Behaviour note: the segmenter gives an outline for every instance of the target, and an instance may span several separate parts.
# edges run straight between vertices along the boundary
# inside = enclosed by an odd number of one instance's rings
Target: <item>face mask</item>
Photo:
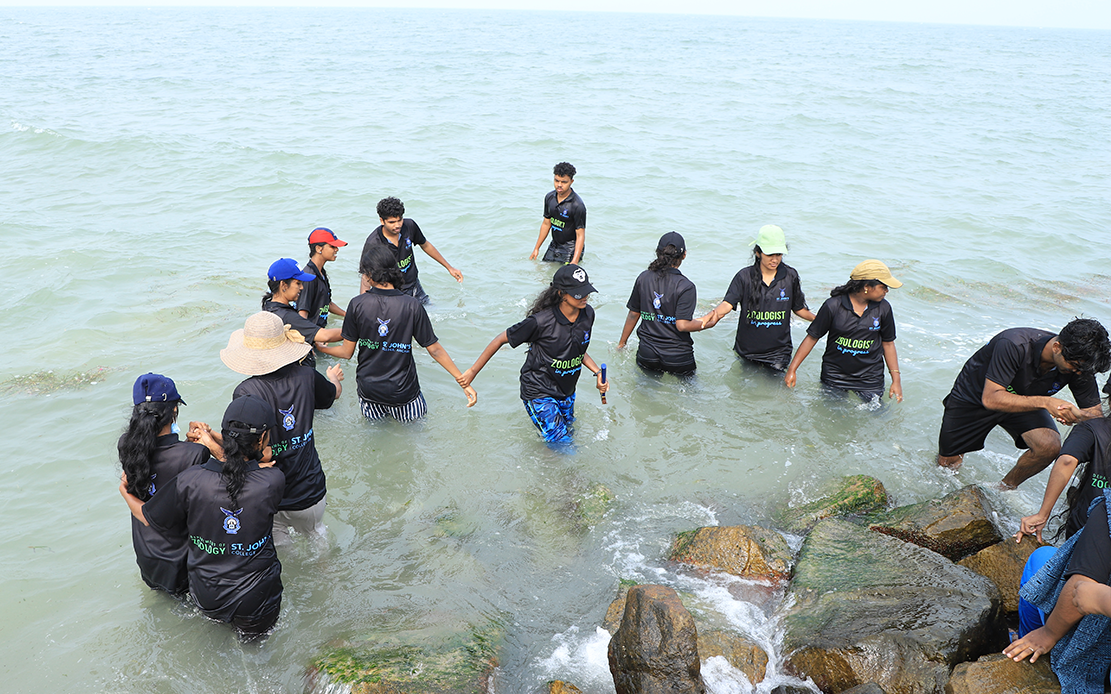
[[[173,422],[171,426],[171,433],[176,435],[180,433],[180,429],[177,423],[178,422]]]

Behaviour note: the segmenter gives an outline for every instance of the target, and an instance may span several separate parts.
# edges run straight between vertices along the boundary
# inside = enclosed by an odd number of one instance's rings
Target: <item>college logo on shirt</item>
[[[379,318],[377,318],[379,325],[378,330],[378,334],[382,337],[386,337],[388,334],[388,325],[392,319],[388,319],[384,321]]]
[[[229,534],[237,534],[241,526],[238,516],[242,513],[243,509],[241,508],[238,510],[233,512],[221,507],[221,511],[226,515],[223,524],[225,531]]]
[[[873,326],[868,329],[874,331],[880,329],[880,320],[877,316],[873,318]]]
[[[152,473],[151,478],[151,482],[148,491],[149,495],[153,496],[156,492],[156,487],[154,481],[157,475]]]
[[[1055,381],[1048,390],[1048,395],[1053,395],[1061,389],[1063,384],[1059,383]],[[153,493],[153,484],[152,486],[152,495]]]
[[[663,295],[653,291],[654,297],[653,304],[654,308],[659,309],[661,308],[661,302]]]
[[[279,408],[279,412],[283,417],[282,424],[284,429],[288,431],[293,430],[296,424],[296,419],[292,413],[294,408],[292,404],[288,410],[282,410]]]
[[[590,332],[588,331],[584,331],[583,340],[582,344],[586,345],[587,344],[589,343],[590,339]]]
[[[781,288],[779,297],[776,298],[776,301],[786,301],[790,300],[790,297],[787,297],[785,293],[785,288]]]

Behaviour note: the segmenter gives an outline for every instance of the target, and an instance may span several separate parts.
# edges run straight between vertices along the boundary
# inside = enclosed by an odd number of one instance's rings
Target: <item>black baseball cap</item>
[[[663,251],[668,245],[672,245],[681,252],[685,252],[685,241],[680,233],[672,231],[664,234],[660,239],[657,245],[656,251]]]
[[[582,299],[590,293],[598,292],[590,283],[586,271],[578,265],[568,264],[559,268],[555,273],[550,285],[568,294],[576,299]]]
[[[257,434],[267,430],[274,430],[277,424],[273,406],[259,398],[248,395],[233,399],[225,411],[222,422],[222,428],[245,433]],[[238,422],[247,426],[232,428],[231,422]]]

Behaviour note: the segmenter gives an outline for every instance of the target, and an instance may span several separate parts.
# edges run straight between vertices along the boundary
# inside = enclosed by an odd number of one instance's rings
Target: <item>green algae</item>
[[[44,370],[10,378],[0,384],[0,389],[6,392],[21,392],[33,395],[48,395],[56,392],[78,390],[91,386],[103,381],[114,371],[119,370],[106,367],[98,367],[88,371],[63,372],[51,370]]]

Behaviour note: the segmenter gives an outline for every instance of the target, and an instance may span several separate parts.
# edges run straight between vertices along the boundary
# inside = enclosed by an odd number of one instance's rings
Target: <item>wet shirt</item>
[[[365,400],[388,405],[401,405],[411,402],[420,394],[420,388],[416,366],[412,353],[413,341],[426,348],[438,341],[424,306],[415,298],[395,289],[372,288],[367,292],[353,298],[349,304],[341,332],[342,338],[356,343],[358,347],[357,383],[359,396]]]
[[[167,434],[156,439],[155,448],[151,456],[151,473],[146,491],[152,496],[182,472],[192,466],[205,463],[210,457],[209,450],[200,444],[180,440],[176,434]],[[184,565],[186,557],[186,538],[184,534],[168,535],[145,525],[132,516],[133,545],[140,565],[146,570],[143,560],[147,558]],[[155,563],[148,568],[157,571]],[[173,586],[162,586],[173,591]]]
[[[676,268],[666,268],[661,271],[646,270],[638,276],[626,306],[630,311],[640,313],[641,321],[637,331],[640,342],[637,354],[649,362],[659,362],[666,366],[684,366],[694,362],[693,340],[690,333],[678,331],[676,320],[692,321],[697,302],[695,285]]]
[[[986,379],[1001,385],[1009,392],[1024,396],[1052,396],[1067,385],[1080,408],[1085,409],[1099,404],[1099,392],[1094,374],[1066,374],[1053,367],[1043,374],[1039,373],[1042,350],[1055,333],[1033,328],[1012,328],[999,333],[968,359],[958,376],[948,397],[967,404],[983,406],[982,398]]]
[[[582,200],[573,189],[569,191],[569,195],[560,203],[557,199],[557,193],[554,189],[545,196],[543,217],[551,222],[551,242],[555,244],[562,244],[574,241],[576,237],[576,230],[586,226],[586,208]]]
[[[1066,521],[1066,536],[1070,536],[1083,527],[1087,520],[1089,506],[1097,496],[1101,496],[1111,480],[1111,420],[1104,417],[1079,422],[1072,430],[1062,445],[1059,455],[1068,455],[1077,459],[1080,464],[1087,463],[1088,467],[1080,477],[1077,500],[1070,502],[1071,510]]]
[[[210,460],[202,465],[192,467],[179,474],[143,506],[142,512],[152,527],[162,532],[187,535],[188,539],[188,568],[190,589],[202,609],[213,618],[229,622],[237,604],[253,592],[261,589],[269,590],[275,569],[280,573],[280,567],[271,536],[273,521],[285,488],[284,476],[276,467],[262,468],[249,462],[244,484],[234,505],[228,495],[220,461]]]
[[[415,260],[414,245],[421,246],[428,241],[414,220],[407,218],[403,218],[397,246],[390,242],[385,236],[381,225],[376,228],[367,238],[364,244],[361,260],[361,266],[367,264],[366,254],[373,245],[383,245],[397,257],[398,267],[403,273],[403,285],[400,289],[407,293],[415,284],[418,278],[418,272]]]
[[[272,373],[249,378],[238,385],[233,393],[233,398],[249,395],[260,398],[276,408],[277,433],[271,436],[272,452],[277,462],[276,466],[285,474],[285,495],[278,510],[303,510],[319,502],[326,495],[326,481],[314,440],[313,422],[315,409],[329,409],[336,398],[336,388],[326,377],[315,369],[295,363],[287,365]]]
[[[791,313],[808,308],[800,284],[798,273],[788,265],[782,263],[777,267],[775,276],[770,285],[764,283],[759,268],[755,266],[746,267],[736,273],[723,299],[740,312],[734,348],[737,354],[752,361],[784,366],[791,360],[792,344],[790,325]]]
[[[884,380],[882,342],[893,342],[897,337],[891,306],[885,299],[878,302],[868,302],[862,316],[857,316],[847,295],[828,298],[820,308],[813,323],[808,327],[807,334],[816,339],[828,334],[821,372],[821,382],[832,387],[850,390],[883,390]]]
[[[594,317],[594,309],[587,304],[580,312],[575,322],[570,322],[557,306],[532,315],[507,329],[506,333],[510,346],[514,348],[523,343],[530,343],[528,354],[520,372],[520,395],[523,400],[532,400],[544,397],[550,397],[562,400],[573,394],[581,372],[583,360],[588,348]]]
[[[300,316],[297,309],[289,305],[273,301],[266,301],[263,306],[263,310],[273,313],[281,319],[283,324],[287,324],[302,335],[307,343],[312,345],[321,327],[313,320]],[[310,350],[304,362],[308,366],[315,368],[315,352]],[[318,280],[303,282],[302,295],[304,292],[304,288]]]
[[[302,283],[302,290],[297,300],[296,305],[298,311],[307,311],[309,322],[313,322],[320,328],[326,328],[332,296],[329,279],[323,268],[318,268],[310,259],[301,270],[306,273],[314,274],[316,279]]]

